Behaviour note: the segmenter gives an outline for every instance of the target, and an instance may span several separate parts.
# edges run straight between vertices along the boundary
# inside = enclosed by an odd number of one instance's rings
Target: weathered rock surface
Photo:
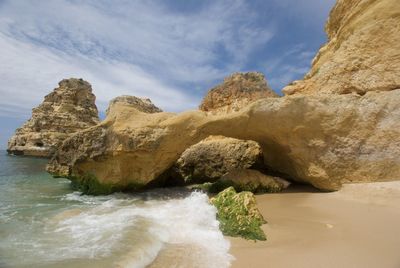
[[[331,14],[327,27],[329,42],[319,53],[314,61],[312,70],[305,79],[285,89],[286,94],[293,95],[280,98],[263,98],[233,113],[222,113],[217,110],[224,106],[229,108],[235,103],[229,95],[210,93],[200,108],[209,112],[215,109],[216,113],[193,111],[180,114],[162,113],[145,114],[132,107],[120,106],[114,107],[104,122],[97,126],[76,134],[65,141],[48,166],[49,171],[56,175],[68,176],[79,182],[89,181],[88,185],[106,186],[111,189],[132,188],[139,189],[160,180],[186,149],[211,135],[217,135],[258,142],[263,150],[265,165],[298,181],[309,183],[320,189],[333,190],[339,189],[342,183],[399,180],[400,175],[400,94],[399,86],[400,46],[399,0],[339,0]],[[318,94],[323,93],[350,93],[351,91],[359,94]],[[234,96],[242,94],[240,88]]]
[[[155,181],[172,166],[187,148],[211,135],[219,135],[258,142],[263,150],[265,164],[273,170],[288,174],[291,178],[311,184],[320,189],[329,190],[339,189],[341,183],[396,180],[400,177],[400,90],[385,92],[370,92],[362,96],[356,94],[344,95],[295,95],[282,98],[268,98],[260,100],[235,113],[213,115],[199,111],[191,111],[177,115],[169,113],[159,113],[147,114],[130,107],[123,106],[115,107],[103,122],[97,126],[76,134],[65,141],[50,163],[48,168],[53,174],[78,178],[93,177],[102,185],[117,185],[122,188],[134,183],[143,186]]]
[[[237,192],[248,191],[254,193],[271,193],[280,192],[291,184],[289,182],[279,177],[264,174],[257,170],[249,169],[233,169],[225,174],[218,180],[214,183],[209,186],[209,191],[213,193],[217,193],[229,187],[233,187]]]
[[[108,114],[110,109],[113,109],[114,105],[118,104],[119,106],[124,105],[133,107],[139,111],[146,113],[155,113],[162,112],[162,110],[154,105],[149,98],[139,98],[134,96],[124,95],[122,96],[117,97],[110,101],[109,106],[106,112],[106,114]]]
[[[214,197],[210,199],[210,203],[214,205],[217,209],[217,217],[220,222],[220,228],[223,234],[230,236],[239,236],[246,239],[257,240],[266,240],[266,236],[261,227],[266,222],[257,208],[255,197],[252,192],[244,192],[236,193],[233,187],[229,187]]]
[[[8,141],[8,153],[23,155],[50,157],[61,143],[65,139],[75,132],[91,127],[99,123],[98,112],[95,103],[95,98],[90,84],[84,80],[71,78],[72,79],[65,79],[59,82],[59,87],[45,97],[43,103],[32,110],[32,117],[22,127],[17,129],[14,136]]]
[[[217,180],[227,172],[234,169],[245,169],[262,165],[263,163],[262,149],[256,142],[240,140],[221,136],[211,136],[185,150],[176,163],[173,168],[173,176],[179,177],[181,179],[186,183],[194,183],[213,182]]]
[[[282,90],[287,95],[299,93],[325,93],[344,94],[353,92],[364,94],[369,91],[388,91],[400,88],[400,0],[338,0],[330,15],[325,28],[329,39],[328,43],[320,49],[313,61],[312,68],[302,81],[296,81]]]
[[[257,100],[262,98],[279,97],[267,84],[267,81],[262,73],[254,72],[250,72],[246,73],[236,73],[224,79],[224,82],[210,90],[203,100],[199,108],[203,111],[220,112],[231,112],[236,111]]]

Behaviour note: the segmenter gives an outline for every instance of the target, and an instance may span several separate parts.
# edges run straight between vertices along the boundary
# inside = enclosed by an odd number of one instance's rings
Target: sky
[[[43,102],[43,97],[54,89],[60,80],[71,77],[82,78],[90,82],[97,98],[96,103],[102,117],[110,99],[120,95],[131,95],[150,98],[156,105],[166,111],[177,112],[196,108],[207,91],[233,72],[258,71],[264,73],[269,85],[280,94],[283,87],[294,80],[301,79],[308,71],[315,53],[327,41],[323,26],[335,0],[150,0],[146,1],[114,0],[42,0],[0,0],[0,149],[5,149],[8,140],[16,128],[22,125],[31,116],[31,109]]]

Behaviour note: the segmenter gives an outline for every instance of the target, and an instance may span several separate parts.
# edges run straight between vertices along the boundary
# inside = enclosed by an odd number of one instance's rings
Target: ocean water
[[[44,171],[46,160],[26,157],[7,156],[4,151],[0,151],[0,268],[17,267],[131,267],[229,267],[233,258],[229,253],[230,245],[219,230],[215,207],[209,205],[207,196],[203,193],[187,191],[179,188],[156,190],[138,194],[126,194],[118,193],[107,196],[87,196],[72,190],[67,179],[54,179]]]

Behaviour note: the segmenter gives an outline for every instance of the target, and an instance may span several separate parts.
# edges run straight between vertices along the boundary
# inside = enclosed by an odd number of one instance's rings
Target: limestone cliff
[[[268,98],[260,100],[235,113],[214,115],[199,111],[193,111],[180,114],[162,113],[145,114],[132,107],[115,107],[105,120],[97,126],[78,133],[66,140],[50,163],[48,169],[51,173],[76,179],[83,183],[91,184],[93,180],[103,185],[120,189],[130,186],[137,189],[154,182],[175,163],[185,149],[211,135],[219,135],[258,142],[264,151],[264,161],[267,166],[277,171],[287,174],[296,180],[309,183],[321,189],[328,190],[338,189],[342,183],[351,182],[397,180],[400,176],[400,111],[400,89],[388,92],[370,92],[363,96],[355,95],[297,95],[280,98]]]
[[[61,143],[64,140],[72,134],[79,131],[95,125],[99,123],[98,112],[95,103],[95,98],[90,84],[84,80],[71,78],[63,80],[59,83],[59,87],[45,97],[43,103],[32,110],[32,116],[22,127],[17,129],[14,136],[8,141],[8,153],[22,155],[50,157]]]
[[[241,108],[259,99],[271,97],[279,97],[275,92],[270,89],[263,74],[255,72],[249,72],[247,73],[236,73],[224,79],[223,83],[211,89],[204,98],[199,108],[204,111],[219,112],[230,112],[237,111]]]
[[[338,0],[329,17],[326,27],[328,38],[327,44],[321,48],[313,61],[311,71],[300,81],[296,81],[284,88],[283,92],[287,95],[300,93],[307,94],[313,93],[344,94],[355,92],[362,95],[369,91],[388,91],[400,88],[400,0]]]
[[[224,94],[214,94],[213,89],[201,106],[203,111],[193,111],[180,114],[162,113],[144,113],[134,107],[116,105],[108,115],[105,121],[97,126],[75,134],[65,141],[48,166],[48,170],[55,175],[65,176],[98,193],[123,189],[142,189],[159,181],[187,148],[211,135],[217,135],[258,142],[263,151],[265,165],[271,169],[288,175],[295,180],[308,183],[324,190],[337,190],[343,183],[396,180],[400,179],[400,92],[399,88],[400,44],[399,1],[395,0],[339,0],[331,13],[327,27],[329,42],[316,56],[312,69],[305,79],[286,88],[285,93],[294,95],[277,98],[263,98],[239,109],[234,108],[237,95],[242,95],[240,87],[231,91],[235,94],[225,96],[226,89],[220,89]],[[359,94],[339,94],[352,92]]]

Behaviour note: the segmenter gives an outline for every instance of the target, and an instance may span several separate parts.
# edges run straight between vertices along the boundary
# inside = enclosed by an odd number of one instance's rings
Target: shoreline
[[[263,267],[284,268],[293,267],[300,268],[327,267],[371,267],[394,268],[400,267],[400,256],[398,252],[400,245],[400,181],[389,182],[354,184],[345,185],[341,191],[329,193],[314,192],[309,186],[296,186],[288,191],[282,193],[257,195],[256,198],[258,207],[268,223],[262,226],[267,236],[267,242],[255,242],[242,239],[229,237],[231,244],[230,252],[236,259],[232,264],[233,268],[245,267],[254,268]]]

